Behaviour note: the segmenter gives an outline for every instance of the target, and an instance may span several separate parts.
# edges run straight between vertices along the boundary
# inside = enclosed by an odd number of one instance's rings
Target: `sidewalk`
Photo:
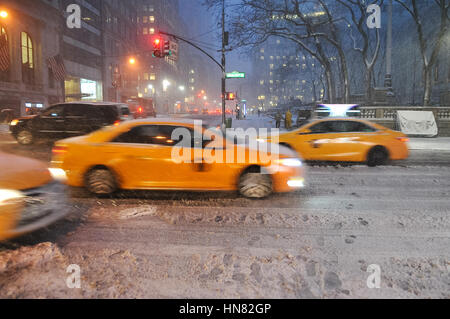
[[[435,138],[410,138],[409,146],[410,150],[423,150],[446,151],[450,151],[450,137],[439,137]]]
[[[0,133],[5,133],[9,131],[9,125],[7,124],[0,124]]]

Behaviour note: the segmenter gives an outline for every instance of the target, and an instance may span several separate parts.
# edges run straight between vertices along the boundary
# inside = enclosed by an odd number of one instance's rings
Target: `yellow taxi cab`
[[[19,236],[39,229],[47,226],[64,217],[69,211],[66,205],[67,203],[65,193],[66,186],[60,183],[64,178],[64,172],[59,169],[48,169],[44,163],[34,160],[0,152],[0,241]]]
[[[306,161],[343,162],[358,162],[365,163],[371,167],[385,164],[390,160],[400,160],[407,159],[409,155],[407,142],[409,141],[408,137],[404,134],[365,120],[352,118],[329,118],[314,120],[294,131],[279,134],[279,143],[294,150]],[[272,139],[268,137],[268,142]]]
[[[289,192],[304,186],[304,169],[301,161],[296,153],[286,148],[277,146],[266,151],[251,146],[239,145],[221,136],[217,136],[205,128],[190,120],[158,119],[128,121],[117,126],[108,127],[85,136],[61,140],[56,143],[53,150],[52,167],[62,169],[67,173],[68,185],[76,187],[85,187],[92,193],[98,195],[110,194],[119,189],[132,190],[136,189],[212,191],[216,190],[225,191],[238,190],[243,196],[251,198],[263,198],[274,192]],[[183,161],[178,158],[178,154],[183,154]],[[216,146],[210,146],[213,140]]]

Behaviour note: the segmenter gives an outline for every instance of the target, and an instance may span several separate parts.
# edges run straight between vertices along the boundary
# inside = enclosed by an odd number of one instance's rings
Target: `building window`
[[[148,24],[148,17],[147,16],[143,16],[142,21],[142,23],[146,24],[147,22]]]
[[[264,56],[261,56],[260,59],[263,60],[264,60]]]
[[[148,29],[147,28],[143,28],[143,34],[146,35],[148,34]]]
[[[22,76],[23,82],[30,84],[34,84],[34,58],[33,54],[34,52],[32,39],[30,37],[26,32],[22,32],[21,35],[22,60]]]
[[[0,26],[0,36],[4,39],[6,40],[6,49],[9,53],[8,37],[6,31],[6,30],[4,27]],[[3,71],[0,70],[0,81],[7,81],[9,78],[9,66],[10,68],[9,64],[7,70]],[[11,63],[8,60],[8,64]],[[5,67],[6,69],[6,64]]]
[[[150,28],[149,30],[149,34],[154,34],[155,33],[155,29],[154,28]]]
[[[155,73],[151,73],[150,76],[150,80],[154,81],[155,79],[156,81],[156,74]]]
[[[149,21],[150,23],[154,23],[155,21],[155,17],[153,16],[149,16]]]

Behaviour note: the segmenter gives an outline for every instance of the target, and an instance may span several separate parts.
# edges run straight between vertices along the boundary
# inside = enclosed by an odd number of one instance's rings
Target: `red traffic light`
[[[226,95],[226,100],[235,100],[236,98],[235,94],[232,92],[227,92]]]
[[[153,46],[155,50],[160,50],[161,46],[161,44],[162,40],[159,38],[155,38],[153,41]]]

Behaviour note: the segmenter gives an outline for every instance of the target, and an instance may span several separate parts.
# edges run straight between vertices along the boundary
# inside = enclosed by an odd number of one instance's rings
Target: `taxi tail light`
[[[54,148],[53,146],[52,153],[54,155],[59,155],[67,153],[67,147],[63,146],[55,146]]]
[[[120,120],[116,120],[113,124],[115,126],[119,126],[121,122]]]
[[[402,142],[409,142],[410,139],[407,137],[397,137],[396,139]]]

